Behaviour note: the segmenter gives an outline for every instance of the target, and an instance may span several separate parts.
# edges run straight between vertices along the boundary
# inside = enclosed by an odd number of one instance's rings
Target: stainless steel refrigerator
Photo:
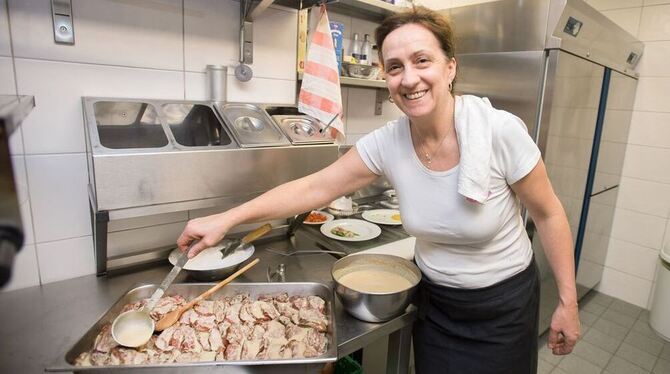
[[[458,93],[488,97],[495,107],[507,110],[523,119],[541,151],[554,189],[565,208],[573,234],[579,298],[583,296],[600,282],[604,268],[632,112],[637,79],[634,69],[643,51],[643,44],[583,1],[575,0],[503,0],[494,2],[449,9],[444,11],[452,18],[457,36],[458,73],[456,87]],[[540,314],[540,334],[547,329],[558,298],[554,279],[532,221],[528,218],[527,227],[541,275],[542,287]]]

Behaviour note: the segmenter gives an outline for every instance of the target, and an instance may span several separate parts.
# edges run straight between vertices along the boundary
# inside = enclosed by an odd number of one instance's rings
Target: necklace
[[[431,154],[424,149],[423,141],[419,141],[420,152],[423,153],[427,164],[427,168],[431,169],[433,159],[441,147],[450,131],[447,131]],[[420,138],[425,139],[424,138],[417,126],[416,129],[418,134]]]

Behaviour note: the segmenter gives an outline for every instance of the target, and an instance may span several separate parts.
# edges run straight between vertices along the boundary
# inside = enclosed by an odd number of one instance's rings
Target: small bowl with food
[[[362,254],[349,255],[333,263],[331,274],[335,283],[335,291],[342,304],[348,313],[361,320],[369,322],[385,322],[403,314],[410,302],[413,294],[418,287],[421,277],[421,273],[418,267],[412,262],[397,256],[381,254]]]
[[[310,225],[319,225],[334,219],[334,215],[318,210],[314,210],[304,219],[303,223]]]

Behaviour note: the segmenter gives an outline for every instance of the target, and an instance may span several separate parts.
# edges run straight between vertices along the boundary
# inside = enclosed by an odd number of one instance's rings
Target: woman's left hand
[[[553,314],[551,322],[548,342],[548,346],[554,355],[565,355],[571,353],[580,335],[580,325],[578,307],[576,303],[572,305],[567,306],[560,303]]]

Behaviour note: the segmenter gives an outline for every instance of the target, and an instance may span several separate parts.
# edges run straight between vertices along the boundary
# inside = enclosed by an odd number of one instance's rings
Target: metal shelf
[[[385,80],[378,80],[364,79],[348,77],[340,76],[339,78],[341,86],[353,87],[372,88],[386,89],[387,88]],[[298,72],[298,81],[301,81],[303,78],[303,74]]]
[[[381,0],[328,0],[327,3],[328,10],[337,13],[358,18],[361,18],[373,21],[380,21],[386,17],[402,10],[403,8],[385,2]],[[297,9],[302,9],[311,7],[311,6],[320,4],[323,0],[275,0],[275,4]]]
[[[372,80],[355,78],[347,77],[340,77],[340,84],[344,86],[357,87],[381,88],[385,89],[387,88],[385,80]]]

